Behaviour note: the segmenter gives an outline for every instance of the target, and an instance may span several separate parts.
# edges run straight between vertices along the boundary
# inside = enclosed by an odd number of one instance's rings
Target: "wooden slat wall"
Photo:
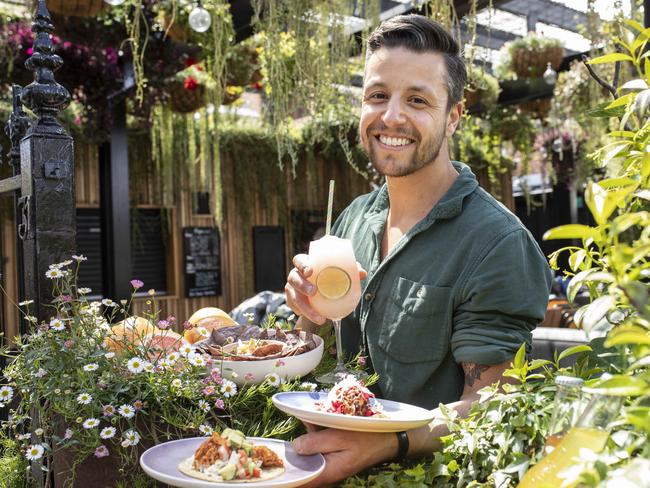
[[[17,336],[19,332],[19,323],[20,317],[18,309],[14,305],[18,300],[18,281],[16,255],[16,230],[14,218],[14,197],[11,195],[1,195],[0,200],[0,248],[2,251],[2,269],[3,275],[0,279],[0,282],[8,295],[2,298],[3,312],[2,316],[4,323],[0,324],[0,332],[4,332],[5,339],[10,343],[13,342],[13,338]]]
[[[193,215],[187,174],[180,170],[174,174],[175,186],[173,200],[178,203],[170,210],[171,221],[170,250],[167,266],[169,295],[155,298],[162,317],[172,314],[176,316],[180,324],[197,309],[208,306],[215,306],[228,311],[254,293],[252,225],[280,225],[284,227],[287,273],[291,265],[293,236],[289,216],[291,210],[324,210],[327,202],[328,183],[330,179],[336,179],[335,208],[341,210],[355,197],[369,190],[368,182],[354,171],[345,161],[326,161],[316,158],[301,162],[296,169],[295,179],[287,168],[281,176],[274,175],[275,187],[269,187],[268,182],[257,179],[252,187],[237,188],[237,165],[254,165],[255,161],[243,161],[235,156],[224,154],[221,161],[222,185],[225,194],[223,200],[223,221],[221,230],[222,296],[184,299],[182,227],[214,225],[213,216]],[[133,140],[130,149],[132,202],[143,208],[161,206],[163,190],[159,181],[146,175],[156,174],[152,167],[152,159],[148,151],[147,144]],[[99,193],[98,150],[96,146],[77,141],[75,148],[76,194],[78,207],[99,207]],[[15,269],[15,250],[13,236],[13,220],[4,218],[0,227],[6,269]],[[500,175],[501,193],[506,196],[505,203],[512,210],[511,182],[509,172]],[[243,213],[241,191],[256,191],[253,207]],[[133,305],[133,313],[140,314],[147,308],[146,299],[136,299]],[[5,307],[8,332],[17,322],[15,313]],[[477,176],[481,184],[489,189],[489,180],[486,172],[480,172]],[[16,283],[15,279],[7,279],[5,283]],[[213,197],[215,188],[210,188]]]

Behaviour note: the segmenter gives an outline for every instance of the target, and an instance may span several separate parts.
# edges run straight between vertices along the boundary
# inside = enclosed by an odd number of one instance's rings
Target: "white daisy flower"
[[[123,437],[124,441],[122,442],[123,447],[126,442],[126,446],[133,446],[137,445],[140,441],[141,437],[140,437],[139,433],[134,430],[129,430],[123,433]]]
[[[185,344],[180,347],[179,351],[178,351],[181,356],[187,357],[191,354],[195,354],[195,349],[192,345],[188,344]]]
[[[65,325],[63,321],[59,318],[55,318],[51,320],[49,324],[51,329],[55,330],[56,331],[61,331],[65,329]]]
[[[42,428],[38,428],[34,430],[34,434],[37,436],[39,436],[43,435],[44,431]]]
[[[196,329],[200,336],[204,338],[207,338],[210,334],[208,330],[204,327],[197,327]]]
[[[0,401],[4,403],[8,403],[12,400],[14,393],[14,389],[9,386],[2,386],[4,387],[0,387]]]
[[[110,307],[114,307],[118,305],[110,299],[102,299],[101,303],[105,306]]]
[[[116,428],[114,427],[106,427],[100,431],[100,437],[103,439],[109,439],[115,436],[116,432]]]
[[[105,354],[104,355],[106,359],[111,359],[115,357],[115,353],[113,352],[109,352]]]
[[[128,361],[127,366],[128,370],[133,373],[136,374],[142,372],[144,369],[146,361],[145,361],[141,358],[137,357],[133,357]]]
[[[300,388],[301,390],[312,391],[312,392],[316,390],[317,386],[315,383],[307,382],[303,382],[302,384],[301,382]]]
[[[88,258],[83,255],[72,255],[72,258],[78,262],[86,261]]]
[[[194,354],[189,354],[187,357],[189,363],[195,366],[197,366],[201,367],[206,365],[206,362],[203,356],[200,354],[192,353]]]
[[[43,455],[45,450],[43,445],[39,444],[34,444],[36,445],[30,445],[27,450],[25,455],[27,459],[31,461],[40,459]]]
[[[172,365],[168,359],[166,358],[162,358],[158,363],[159,366],[166,369],[167,368],[171,367]]]
[[[202,434],[206,436],[210,436],[213,432],[213,431],[212,427],[206,424],[201,424],[198,429]]]
[[[235,372],[233,371],[231,374],[231,378],[234,379],[238,378],[239,375]]]
[[[143,368],[145,372],[151,373],[155,371],[155,368],[153,364],[149,362],[145,362]]]
[[[133,417],[135,414],[135,409],[132,405],[124,404],[118,409],[118,413],[123,416],[123,417],[128,419]]]
[[[208,402],[204,400],[200,400],[198,403],[198,407],[202,410],[206,412],[207,412],[210,410],[210,406]]]
[[[84,295],[88,294],[92,291],[91,288],[85,287],[81,287],[77,289],[77,290],[80,295]]]
[[[86,420],[82,424],[85,429],[90,429],[98,426],[100,422],[99,421],[98,419],[94,418],[90,418]]]
[[[271,385],[275,387],[277,387],[282,383],[282,379],[281,378],[277,373],[273,372],[266,375],[265,376],[266,381]]]
[[[46,273],[46,277],[50,279],[60,278],[64,276],[63,272],[57,268],[51,268],[53,269],[49,269]]]
[[[171,382],[172,387],[180,388],[182,386],[182,382],[178,377]]]
[[[179,353],[175,351],[169,354],[168,354],[166,358],[172,366],[178,360],[180,356]]]
[[[97,370],[99,366],[95,363],[92,363],[85,365],[83,368],[84,371],[93,371]]]
[[[24,300],[26,301],[19,302],[18,305],[21,306],[26,306],[34,303],[34,300]]]
[[[92,395],[89,394],[84,392],[84,393],[79,394],[77,397],[77,402],[80,404],[85,405],[89,404],[92,400]]]
[[[236,394],[237,392],[237,387],[235,383],[229,380],[224,380],[220,391],[226,397],[230,397]]]

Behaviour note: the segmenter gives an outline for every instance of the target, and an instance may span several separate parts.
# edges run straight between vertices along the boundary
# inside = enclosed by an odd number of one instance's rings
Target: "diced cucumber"
[[[228,464],[222,468],[218,471],[218,473],[222,478],[224,480],[228,481],[234,479],[237,472],[237,466],[234,464]]]

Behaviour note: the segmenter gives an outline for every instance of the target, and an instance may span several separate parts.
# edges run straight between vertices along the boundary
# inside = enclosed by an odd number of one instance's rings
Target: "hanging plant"
[[[492,110],[496,105],[500,90],[499,84],[497,79],[478,66],[471,64],[468,67],[468,84],[464,92],[465,102],[465,107],[469,110],[474,110],[483,111]]]
[[[195,60],[187,60],[188,67],[176,74],[173,78],[169,80],[169,98],[172,110],[181,113],[193,112],[206,105],[206,92],[214,86],[213,81],[202,65],[196,64]]]
[[[538,78],[542,76],[550,62],[552,68],[557,71],[564,56],[564,49],[559,40],[541,36],[534,33],[529,33],[528,35],[506,44],[503,48],[506,52],[504,59],[505,66],[510,69],[520,78]]]

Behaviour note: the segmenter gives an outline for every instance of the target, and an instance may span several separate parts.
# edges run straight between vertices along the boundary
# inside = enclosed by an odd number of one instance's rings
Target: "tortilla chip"
[[[284,473],[285,467],[262,468],[260,477],[242,480],[224,480],[216,473],[205,473],[193,468],[194,456],[192,456],[182,461],[178,466],[178,470],[188,476],[202,480],[223,483],[249,483],[266,480],[278,477]]]

